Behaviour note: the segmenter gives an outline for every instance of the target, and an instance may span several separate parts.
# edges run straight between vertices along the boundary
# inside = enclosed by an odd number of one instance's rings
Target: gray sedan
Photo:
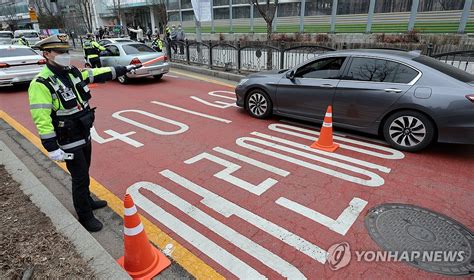
[[[407,52],[387,50],[347,50],[327,53],[292,69],[252,74],[243,79],[236,88],[237,105],[246,108],[249,114],[257,118],[266,118],[273,113],[304,120],[322,122],[328,104],[333,106],[333,121],[335,126],[373,134],[382,134],[391,146],[404,151],[419,151],[434,141],[454,143],[474,144],[474,76],[442,62],[415,52]]]
[[[152,77],[158,80],[161,79],[164,74],[169,72],[169,64],[166,55],[162,52],[158,52],[149,47],[144,44],[135,42],[130,43],[114,43],[105,46],[106,51],[101,52],[100,58],[101,60],[102,66],[112,66],[121,65],[126,66],[132,64],[141,64],[144,66],[132,72],[117,78],[118,81],[123,84],[127,83],[131,78]]]

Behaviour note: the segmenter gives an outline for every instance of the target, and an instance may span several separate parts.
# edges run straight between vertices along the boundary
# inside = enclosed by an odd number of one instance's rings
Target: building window
[[[191,0],[181,0],[181,9],[193,8],[192,7]]]
[[[232,3],[235,4],[249,4],[249,1],[247,0],[232,0]]]
[[[229,19],[229,8],[217,8],[219,9],[214,9],[214,20],[227,19]]]
[[[194,12],[192,11],[182,11],[182,20],[185,21],[194,21]]]
[[[233,18],[237,19],[242,18],[250,18],[250,6],[246,6],[242,7],[234,7],[233,10]]]
[[[375,2],[375,8],[374,12],[377,13],[382,13],[403,12],[410,12],[411,10],[413,0],[379,0]]]
[[[332,0],[307,0],[305,4],[305,16],[326,15],[331,15],[332,11]]]
[[[169,2],[168,1],[168,5],[167,9],[170,10],[175,10],[179,9],[179,4],[178,0],[168,0]]]
[[[213,0],[213,5],[214,7],[219,6],[228,6],[230,2],[228,1],[230,0]]]
[[[179,14],[179,12],[170,12],[169,14],[168,12],[168,17],[170,22],[175,21],[180,21]]]
[[[465,0],[440,0],[436,1],[430,0],[420,0],[419,6],[418,7],[418,11],[421,12],[437,11],[456,10],[463,10],[464,6]]]
[[[280,17],[284,17],[299,16],[300,14],[300,2],[296,2],[298,3],[289,3],[279,4],[277,12],[277,16]]]
[[[339,15],[354,14],[366,14],[368,13],[370,1],[364,0],[338,0],[337,10],[337,14]]]

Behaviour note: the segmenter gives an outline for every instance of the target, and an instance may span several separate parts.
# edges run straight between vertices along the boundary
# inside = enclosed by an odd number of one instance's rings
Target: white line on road
[[[163,106],[169,108],[184,112],[194,115],[200,116],[206,118],[217,121],[225,123],[231,123],[232,121],[209,115],[203,113],[197,112],[187,109],[161,102],[157,101],[151,101],[151,103]]]

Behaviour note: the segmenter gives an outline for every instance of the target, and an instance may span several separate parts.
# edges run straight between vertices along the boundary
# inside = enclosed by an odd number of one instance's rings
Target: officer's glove
[[[140,64],[133,64],[126,66],[127,72],[131,72],[137,69],[142,67],[143,66],[140,62]]]
[[[63,150],[59,149],[55,150],[50,152],[48,152],[48,155],[51,160],[58,161],[64,161],[65,157],[65,152]]]

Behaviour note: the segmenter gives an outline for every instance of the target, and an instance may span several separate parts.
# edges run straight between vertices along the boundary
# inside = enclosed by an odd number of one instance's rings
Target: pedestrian
[[[180,23],[178,26],[177,36],[177,40],[179,45],[180,54],[183,55],[184,53],[185,35],[185,33]]]
[[[177,26],[173,25],[171,30],[170,37],[171,42],[171,46],[175,54],[177,53],[177,32],[176,27]]]
[[[79,221],[87,230],[92,232],[101,230],[104,225],[93,215],[93,210],[107,206],[107,202],[103,200],[94,201],[90,194],[89,186],[90,182],[89,175],[89,169],[91,162],[91,141],[90,130],[93,126],[95,109],[90,106],[91,95],[87,84],[94,82],[104,82],[126,74],[128,72],[140,67],[141,65],[120,66],[81,70],[71,65],[71,58],[69,51],[68,36],[64,34],[57,34],[49,37],[38,42],[35,47],[42,51],[46,61],[46,65],[30,84],[28,91],[31,115],[40,137],[42,144],[47,151],[49,158],[55,161],[66,161],[66,166],[72,177],[72,199]]]
[[[155,36],[159,36],[159,31],[158,27],[155,27],[153,34]]]
[[[147,29],[146,34],[149,42],[150,41],[151,41],[152,32],[152,28],[149,26]]]
[[[102,40],[104,36],[105,31],[101,25],[99,28],[99,39]]]
[[[131,32],[136,34],[136,41],[140,42],[144,42],[144,36],[143,31],[139,25],[136,29],[129,28],[128,30]]]
[[[102,67],[101,65],[100,56],[100,52],[106,50],[104,47],[99,44],[93,39],[93,35],[89,33],[83,43],[84,56],[86,60],[91,66],[93,68],[98,68]]]
[[[95,40],[100,40],[100,35],[99,37],[100,32],[99,34],[99,30],[97,27],[93,34],[95,38]]]

